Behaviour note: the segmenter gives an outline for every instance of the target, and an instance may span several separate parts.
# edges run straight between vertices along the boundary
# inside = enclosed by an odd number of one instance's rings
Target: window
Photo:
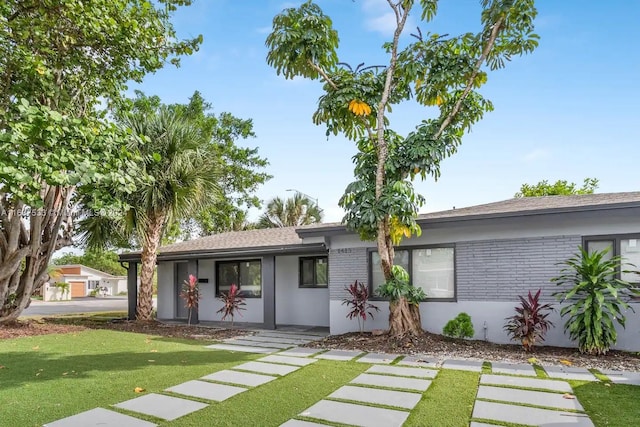
[[[427,295],[427,299],[446,299],[451,300],[455,299],[455,274],[454,261],[455,253],[453,245],[445,247],[426,247],[396,250],[394,258],[394,264],[403,267],[409,274],[412,285],[422,288]],[[385,282],[380,265],[380,258],[377,251],[372,251],[370,261],[370,286],[374,296],[377,288]]]
[[[318,257],[301,257],[299,260],[299,264],[300,280],[299,287],[328,287],[328,257],[324,256]]]
[[[216,284],[216,294],[220,295],[220,292],[228,292],[233,284],[237,285],[242,296],[249,298],[260,298],[262,285],[261,270],[261,260],[244,260],[242,261],[232,261],[216,262],[217,277]]]
[[[621,279],[633,283],[640,283],[640,276],[636,271],[640,266],[640,235],[615,235],[611,236],[596,236],[584,238],[583,246],[588,252],[601,251],[605,249],[610,249],[605,258],[608,259],[617,255],[621,256],[623,263],[622,270],[631,270],[628,272],[617,272]]]
[[[100,281],[98,280],[88,280],[87,283],[88,289],[92,290],[93,289],[97,289],[100,283]]]

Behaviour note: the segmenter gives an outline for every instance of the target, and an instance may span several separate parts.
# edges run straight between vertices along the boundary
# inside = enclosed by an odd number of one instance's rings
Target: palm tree
[[[293,197],[289,198],[285,201],[279,197],[275,197],[268,203],[265,211],[260,217],[257,224],[257,228],[272,228],[307,225],[322,222],[323,212],[316,203],[300,193],[296,193]]]
[[[152,320],[152,288],[158,248],[167,225],[188,217],[214,202],[220,197],[216,158],[212,155],[209,141],[198,128],[174,111],[161,107],[158,113],[148,114],[139,113],[125,116],[120,121],[122,125],[128,127],[140,138],[132,148],[141,154],[145,172],[151,179],[132,193],[122,197],[129,207],[125,214],[116,218],[90,217],[81,223],[85,233],[83,238],[89,247],[103,247],[116,242],[136,242],[141,248],[141,260],[140,283],[136,314],[136,320]]]

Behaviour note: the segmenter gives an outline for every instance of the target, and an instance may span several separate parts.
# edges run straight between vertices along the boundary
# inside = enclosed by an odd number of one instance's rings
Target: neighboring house
[[[570,196],[556,196],[512,199],[488,204],[420,215],[418,221],[423,230],[421,236],[405,239],[396,250],[396,263],[408,269],[413,285],[424,287],[428,297],[420,306],[424,330],[440,333],[445,323],[462,311],[471,315],[476,333],[474,338],[501,343],[509,342],[503,328],[506,317],[513,314],[519,295],[542,288],[545,301],[555,301],[551,294],[558,288],[549,281],[558,274],[562,266],[558,265],[576,253],[580,244],[592,250],[607,247],[640,267],[640,192]],[[356,280],[368,284],[373,290],[382,283],[375,243],[361,240],[341,224],[318,224],[299,228],[266,229],[224,233],[162,247],[158,256],[158,319],[186,319],[187,312],[179,295],[182,282],[191,273],[199,278],[202,297],[199,309],[199,320],[220,320],[217,311],[222,304],[214,297],[235,282],[247,297],[247,305],[240,321],[256,323],[268,328],[284,325],[328,326],[332,335],[357,330],[357,323],[346,318],[348,310],[341,302],[348,295],[344,288]],[[640,304],[632,303],[637,313],[628,312],[627,330],[620,330],[617,348],[638,351],[640,346]],[[547,335],[547,345],[570,346],[557,310],[552,316],[555,326]],[[387,328],[388,302],[376,301],[381,310],[374,319],[366,322],[366,329]],[[140,254],[131,253],[121,255],[121,261],[129,262],[129,275],[134,281]],[[638,283],[638,274],[631,274],[622,277]]]
[[[98,288],[106,288],[106,295],[116,295],[127,290],[127,280],[126,276],[115,276],[90,267],[78,264],[68,265],[52,266],[56,273],[51,275],[51,285],[45,287],[45,300],[47,300],[47,294],[51,294],[54,292],[49,292],[55,283],[64,282],[69,283],[70,287],[70,297],[84,297],[89,295]]]

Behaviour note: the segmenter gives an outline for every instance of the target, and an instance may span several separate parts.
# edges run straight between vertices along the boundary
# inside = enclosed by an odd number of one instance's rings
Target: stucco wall
[[[276,260],[276,325],[292,325],[329,326],[329,288],[299,288],[299,256],[278,256]]]

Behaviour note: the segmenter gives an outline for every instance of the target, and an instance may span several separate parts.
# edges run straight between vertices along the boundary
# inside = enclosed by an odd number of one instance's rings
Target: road
[[[57,301],[45,302],[36,300],[32,301],[30,307],[23,311],[22,316],[46,315],[50,315],[72,313],[81,313],[111,311],[127,311],[127,296],[122,297],[92,298],[91,297],[74,299],[70,301]]]

